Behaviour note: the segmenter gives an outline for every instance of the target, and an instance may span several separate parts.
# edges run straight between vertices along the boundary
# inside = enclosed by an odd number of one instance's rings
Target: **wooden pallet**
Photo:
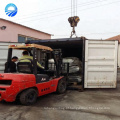
[[[83,86],[82,85],[78,85],[77,82],[74,82],[74,83],[68,86],[67,89],[72,90],[78,90],[80,92],[84,91],[83,90]]]

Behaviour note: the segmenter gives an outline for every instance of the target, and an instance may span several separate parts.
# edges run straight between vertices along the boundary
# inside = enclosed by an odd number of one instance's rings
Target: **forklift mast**
[[[62,51],[61,49],[54,49],[53,53],[54,51],[54,58],[56,66],[56,70],[57,74],[56,72],[57,76],[58,77],[59,77],[63,74],[62,71],[63,69],[64,71],[66,67],[67,68],[67,72],[66,77],[68,77],[69,71],[69,63],[64,63],[63,65]]]
[[[62,53],[61,49],[54,49],[53,54],[54,54],[53,57],[55,62],[56,68],[56,72],[58,78],[61,74],[62,70]]]

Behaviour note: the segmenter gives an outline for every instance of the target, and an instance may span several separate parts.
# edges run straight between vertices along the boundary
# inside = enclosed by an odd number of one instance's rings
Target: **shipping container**
[[[59,39],[41,40],[27,41],[27,43],[34,43],[48,46],[53,48],[54,49],[61,49],[62,51],[62,57],[65,58],[75,57],[80,59],[79,60],[82,62],[82,71],[79,75],[80,77],[81,75],[81,83],[83,88],[116,88],[117,80],[117,61],[118,45],[118,41],[99,40],[85,39],[84,37],[80,37],[78,38],[69,38]],[[76,75],[78,76],[78,74]]]
[[[4,72],[5,64],[6,60],[7,62],[8,52],[8,46],[14,44],[20,44],[20,43],[6,42],[0,42],[0,73],[3,73]],[[21,57],[21,51],[15,50],[14,49],[12,57],[13,56],[17,56],[18,58]]]

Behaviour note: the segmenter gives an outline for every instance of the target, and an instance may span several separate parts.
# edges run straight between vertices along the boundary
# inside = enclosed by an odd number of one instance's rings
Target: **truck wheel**
[[[64,79],[59,80],[57,88],[57,91],[56,92],[60,94],[64,93],[66,90],[67,85],[66,80],[67,79],[62,78]]]
[[[32,89],[28,89],[24,91],[20,94],[20,103],[24,105],[30,105],[36,102],[37,96],[37,91],[35,89],[31,88]]]

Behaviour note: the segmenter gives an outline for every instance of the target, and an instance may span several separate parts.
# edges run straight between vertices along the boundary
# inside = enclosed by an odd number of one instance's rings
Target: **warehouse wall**
[[[51,39],[51,35],[40,31],[38,31],[34,29],[32,29],[28,27],[23,26],[19,24],[14,23],[3,19],[0,19],[0,27],[5,26],[6,26],[6,29],[5,30],[1,30],[0,28],[0,41],[9,42],[18,42],[18,35],[20,35],[32,37],[38,39]]]

